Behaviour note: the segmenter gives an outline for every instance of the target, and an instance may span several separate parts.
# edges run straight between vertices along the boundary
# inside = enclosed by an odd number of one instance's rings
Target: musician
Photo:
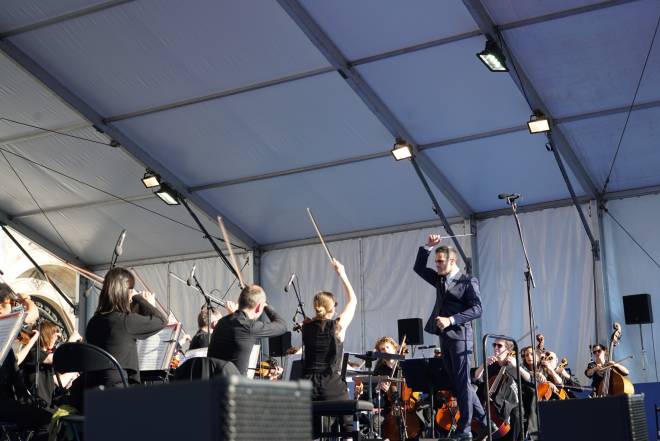
[[[506,340],[498,339],[494,339],[492,345],[493,350],[492,355],[486,358],[486,362],[488,373],[488,378],[493,379],[504,369],[500,387],[494,393],[491,397],[500,418],[505,421],[509,421],[511,429],[507,437],[508,439],[517,440],[522,426],[522,419],[519,414],[517,406],[518,402],[516,377],[518,369],[515,356],[512,355],[513,346],[513,342]],[[482,365],[475,370],[474,376],[477,383],[481,382],[483,372],[486,367]],[[520,369],[521,379],[524,378],[523,369]],[[488,386],[482,383],[482,387],[487,388]]]
[[[435,258],[436,270],[426,267],[430,251],[439,244],[441,239],[439,235],[429,235],[425,245],[419,248],[413,270],[436,289],[436,299],[434,307],[425,327],[425,331],[440,336],[443,364],[453,383],[460,412],[460,419],[458,423],[457,439],[471,439],[470,425],[473,415],[484,427],[486,422],[485,412],[470,383],[470,359],[472,355],[473,337],[471,322],[481,316],[482,308],[477,279],[459,271],[456,250],[448,246],[440,246],[435,249]]]
[[[589,363],[584,375],[592,380],[592,388],[595,394],[598,392],[605,375],[606,368],[616,368],[619,373],[624,376],[629,376],[629,371],[623,364],[614,362],[615,361],[606,362],[607,358],[607,350],[605,346],[601,344],[596,344],[592,346],[593,361]]]
[[[337,304],[334,294],[327,292],[320,292],[315,295],[313,302],[315,317],[304,322],[302,328],[302,338],[304,347],[303,368],[303,378],[311,381],[313,385],[312,394],[312,401],[344,400],[348,399],[346,382],[342,379],[340,373],[344,339],[348,328],[353,319],[357,304],[357,298],[343,266],[338,260],[333,259],[332,264],[342,283],[346,304],[339,314],[335,319]],[[352,421],[349,415],[343,418],[344,431],[351,431]],[[315,439],[320,431],[320,419],[315,419],[314,424]]]
[[[238,310],[234,313],[220,319],[213,331],[207,356],[234,363],[242,375],[247,375],[250,354],[258,338],[279,336],[286,332],[286,322],[266,302],[267,298],[264,289],[258,285],[247,285],[241,292],[238,301]],[[264,312],[270,323],[258,320]]]
[[[392,337],[385,336],[378,339],[374,345],[374,350],[378,352],[393,354],[398,354],[399,346]],[[397,360],[383,359],[379,359],[374,366],[373,373],[376,376],[394,377],[395,373],[393,369]],[[378,395],[389,392],[391,383],[387,381],[373,383],[372,398],[376,407],[383,407],[382,403],[378,403],[383,399]],[[367,399],[369,391],[364,389],[365,381],[356,386],[356,399]]]
[[[188,350],[203,348],[208,347],[210,342],[209,335],[209,326],[211,331],[214,329],[218,322],[223,317],[219,308],[215,307],[211,307],[210,312],[210,324],[208,323],[209,315],[205,306],[203,306],[200,311],[197,318],[198,326],[198,330],[191,340]],[[236,303],[228,301],[226,307],[230,314],[236,311],[237,307]]]
[[[94,315],[87,324],[86,333],[86,341],[105,350],[115,357],[127,374],[129,382],[137,384],[140,380],[138,361],[137,339],[145,339],[156,334],[167,325],[168,318],[155,305],[155,294],[145,291],[139,293],[134,290],[135,280],[132,272],[120,267],[115,267],[106,274],[99,297],[97,308]],[[102,384],[106,387],[115,387],[121,384],[121,378],[115,370],[107,370],[87,374],[86,385],[89,387]]]

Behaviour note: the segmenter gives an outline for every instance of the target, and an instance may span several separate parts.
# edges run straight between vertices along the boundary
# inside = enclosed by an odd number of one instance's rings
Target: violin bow
[[[331,263],[333,262],[333,258],[324,240],[317,223],[310,209],[311,208],[306,208],[309,217],[312,224],[320,241],[320,242],[324,249],[327,256]]]
[[[217,219],[218,224],[229,252],[230,258],[231,263],[238,278],[240,287],[242,290],[246,285],[243,279],[240,267],[238,266],[228,234],[221,216],[218,216]]]

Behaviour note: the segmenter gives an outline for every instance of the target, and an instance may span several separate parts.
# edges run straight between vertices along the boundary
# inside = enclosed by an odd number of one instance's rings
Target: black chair
[[[124,387],[128,387],[128,382],[126,374],[124,370],[113,355],[98,347],[87,343],[64,343],[56,349],[53,355],[53,368],[56,374],[62,373],[77,372],[83,374],[99,371],[112,370],[116,370]],[[84,424],[84,417],[80,415],[69,415],[60,418],[60,423],[64,426],[68,426],[72,431],[77,441],[81,441]]]
[[[174,377],[175,381],[205,380],[215,376],[220,376],[241,375],[236,366],[232,362],[210,357],[195,357],[186,361],[175,370]]]
[[[319,434],[321,439],[330,439],[337,436],[350,437],[355,441],[360,440],[359,414],[362,412],[374,412],[374,406],[372,402],[360,400],[334,400],[330,401],[312,401],[312,412],[314,417],[338,417],[350,414],[353,418],[353,429],[350,433],[327,431],[324,430]]]

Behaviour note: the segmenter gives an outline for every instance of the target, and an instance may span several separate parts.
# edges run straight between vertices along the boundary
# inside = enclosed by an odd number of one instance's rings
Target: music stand
[[[435,409],[435,392],[439,390],[454,389],[443,370],[442,358],[420,358],[418,359],[409,359],[400,361],[401,368],[408,387],[412,388],[413,391],[428,391],[431,402],[431,437],[435,437],[435,417],[433,413]]]

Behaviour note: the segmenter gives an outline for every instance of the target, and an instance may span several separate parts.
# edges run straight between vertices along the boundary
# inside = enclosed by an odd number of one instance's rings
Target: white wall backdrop
[[[620,344],[615,351],[615,358],[619,359],[629,355],[635,355],[634,359],[625,363],[631,370],[631,378],[633,382],[657,382],[657,363],[654,345],[655,337],[660,337],[657,324],[642,326],[646,357],[642,357],[639,325],[625,325],[622,296],[631,294],[650,293],[652,298],[652,308],[655,312],[655,321],[660,313],[660,269],[606,213],[603,218],[606,246],[606,257],[610,308],[612,321],[621,322],[623,336]],[[656,261],[660,263],[660,234],[658,234],[658,220],[660,216],[660,195],[650,195],[607,202],[607,209],[619,221]]]
[[[567,357],[573,372],[585,383],[584,369],[590,358],[589,346],[595,334],[592,259],[588,239],[574,207],[566,207],[520,214],[522,227],[536,284],[532,298],[537,328],[546,338],[546,347],[556,352],[559,357]],[[521,347],[529,345],[529,330],[527,301],[524,278],[524,259],[513,216],[504,216],[478,222],[478,239],[481,291],[484,310],[482,321],[483,333],[501,333],[518,339],[526,337],[518,342]]]

